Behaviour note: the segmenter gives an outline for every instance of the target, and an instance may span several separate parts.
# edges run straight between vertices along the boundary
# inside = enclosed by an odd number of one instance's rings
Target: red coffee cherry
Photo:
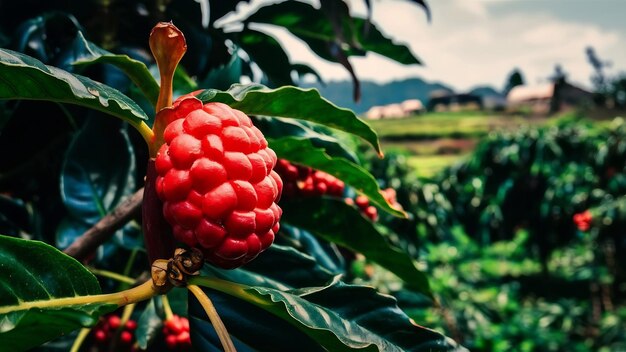
[[[586,209],[586,211],[574,215],[573,218],[574,222],[576,226],[579,230],[584,232],[589,230],[591,226],[591,222],[593,221],[593,217],[590,211]]]
[[[156,185],[157,193],[163,202],[163,215],[172,227],[175,238],[189,246],[202,250],[207,261],[222,268],[236,268],[248,262],[270,246],[278,229],[282,211],[276,203],[282,193],[282,180],[273,169],[277,161],[276,154],[270,149],[261,131],[253,125],[249,117],[242,112],[221,103],[209,103],[202,105],[200,101],[192,97],[186,97],[184,101],[175,103],[168,115],[174,116],[164,131],[164,142],[154,159],[157,172]]]
[[[134,331],[137,327],[137,323],[133,320],[128,319],[122,327],[120,316],[113,314],[102,317],[99,323],[93,328],[93,337],[96,344],[94,348],[95,351],[108,351],[113,340],[113,339],[117,338],[117,350],[122,351],[130,351],[133,349],[134,335]]]
[[[301,196],[306,197],[328,195],[338,197],[342,197],[344,192],[345,186],[344,182],[329,174],[322,171],[312,169],[308,167],[292,164],[288,161],[283,159],[279,159],[276,166],[275,170],[281,177],[284,181],[284,195],[287,197],[294,197]]]
[[[191,342],[189,330],[189,322],[187,318],[175,315],[170,320],[165,321],[163,329],[166,344],[169,349],[175,351],[187,351],[191,349]]]

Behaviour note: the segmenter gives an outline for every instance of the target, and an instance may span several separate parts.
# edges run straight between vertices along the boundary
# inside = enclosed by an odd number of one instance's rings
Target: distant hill
[[[352,99],[353,89],[351,81],[335,81],[327,82],[326,86],[322,86],[318,83],[301,84],[304,87],[311,87],[316,88],[320,91],[322,96],[328,99],[339,106],[348,108],[353,110],[360,115],[365,112],[372,106],[384,105],[401,102],[408,99],[420,99],[425,105],[428,101],[429,95],[432,91],[442,89],[452,91],[450,87],[440,83],[435,83],[427,82],[419,78],[412,78],[399,81],[394,81],[384,84],[379,84],[369,81],[361,81],[362,96],[360,103],[354,103]]]
[[[470,94],[477,95],[481,97],[490,96],[503,96],[502,92],[498,91],[492,87],[490,86],[478,86],[469,91]]]

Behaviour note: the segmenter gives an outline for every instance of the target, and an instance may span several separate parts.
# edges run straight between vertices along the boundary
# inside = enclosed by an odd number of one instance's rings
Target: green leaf
[[[197,90],[198,84],[189,75],[186,71],[183,66],[178,66],[175,71],[173,79],[174,93],[175,97],[187,94],[192,91]]]
[[[143,62],[133,59],[126,55],[114,54],[105,50],[86,40],[81,32],[79,31],[75,40],[74,46],[82,56],[71,64],[78,66],[87,66],[95,64],[110,64],[115,66],[127,75],[153,105],[156,105],[159,93],[159,85]]]
[[[364,217],[355,207],[347,205],[343,200],[310,197],[306,199],[282,201],[280,206],[284,211],[281,221],[306,230],[329,241],[363,254],[369,259],[384,267],[395,274],[403,280],[407,286],[422,293],[432,296],[426,275],[418,269],[410,256],[405,252],[391,245],[369,220]]]
[[[13,51],[5,49],[0,49],[0,99],[22,99],[51,101],[78,105],[101,111],[119,118],[137,126],[148,118],[137,104],[117,90],[83,76],[72,74],[68,72],[51,66],[47,66],[32,57]]]
[[[91,116],[81,130],[74,137],[66,153],[61,172],[61,197],[70,215],[89,225],[93,225],[116,207],[122,199],[132,194],[135,190],[135,162],[134,151],[125,128],[119,121],[103,119],[98,116]]]
[[[339,40],[342,44],[341,48],[347,56],[362,56],[366,51],[371,51],[387,57],[402,64],[419,64],[420,62],[405,45],[395,43],[380,32],[376,26],[364,18],[350,17],[347,6],[340,6],[334,7],[337,24],[333,24],[334,18],[327,16],[321,11],[306,3],[289,1],[270,5],[261,8],[246,19],[245,22],[265,23],[286,28],[294,35],[302,40],[319,56],[330,61],[338,61],[335,56],[331,54],[329,48]],[[340,28],[338,35],[335,29]]]
[[[0,236],[0,341],[2,341],[2,349],[9,351],[26,350],[79,328],[94,325],[102,314],[113,310],[118,306],[107,304],[87,304],[49,308],[30,308],[32,303],[38,301],[49,301],[60,298],[100,294],[100,288],[95,277],[78,262],[45,243]]]
[[[263,275],[263,276],[291,287],[299,287],[319,285],[326,283],[335,275],[318,263],[317,258],[312,257],[297,250],[292,247],[273,244],[271,247],[255,260],[246,265],[246,271]],[[285,266],[291,270],[284,270]],[[280,263],[280,265],[275,264]]]
[[[271,84],[275,86],[293,85],[294,83],[291,77],[290,63],[287,55],[279,42],[270,35],[247,28],[229,37],[241,47],[268,77]]]
[[[62,200],[69,214],[57,227],[56,246],[61,249],[65,249],[87,230],[109,213],[125,198],[131,195],[136,189],[135,175],[136,171],[135,154],[126,130],[127,126],[117,120],[107,119],[91,115],[80,130],[73,138],[66,152],[61,171],[60,188]],[[116,232],[113,237],[97,250],[96,262],[111,263],[112,257],[117,254],[119,247],[143,249],[140,231],[129,224]]]
[[[302,254],[310,256],[318,265],[334,275],[345,274],[347,265],[344,257],[334,243],[322,240],[311,233],[302,229],[291,226],[283,222],[280,228],[280,236],[276,237],[274,246],[281,244],[295,249]],[[276,261],[267,259],[269,253],[261,256],[254,261],[248,264],[247,268],[257,271],[257,265],[267,262]],[[304,277],[311,277],[305,274]],[[263,273],[268,273],[264,270]]]
[[[159,333],[160,335],[163,325],[163,312],[157,312],[157,306],[162,306],[159,304],[155,304],[156,301],[160,301],[162,298],[158,296],[151,299],[140,316],[137,322],[137,330],[135,336],[136,336],[139,347],[143,350],[147,349],[149,342],[153,340]]]
[[[239,81],[243,71],[243,63],[241,58],[235,52],[226,64],[220,66],[212,69],[198,86],[205,87],[212,87],[215,89],[228,89],[233,82]]]
[[[438,333],[414,324],[398,307],[395,299],[390,296],[382,295],[369,287],[349,285],[339,282],[337,278],[324,286],[303,288],[298,290],[283,291],[266,287],[251,287],[217,279],[199,278],[193,280],[195,284],[200,284],[231,296],[243,302],[213,292],[209,292],[236,343],[241,348],[248,346],[262,350],[284,350],[284,345],[300,345],[307,351],[319,351],[317,344],[329,351],[450,351],[456,348],[454,344]],[[202,314],[202,309],[194,299],[190,301],[192,316],[192,334],[195,342],[199,341],[198,334],[202,334],[203,340],[210,343],[212,337]]]
[[[358,157],[353,151],[343,145],[339,139],[332,134],[332,130],[323,126],[314,124],[307,121],[292,119],[262,116],[258,116],[252,120],[256,127],[262,131],[266,139],[276,139],[290,136],[307,138],[316,147],[323,148],[329,155],[344,158],[353,162],[358,163]],[[325,130],[318,132],[315,128],[321,128]]]
[[[326,172],[338,178],[365,195],[375,204],[391,214],[400,217],[407,217],[404,212],[391,207],[384,198],[380,192],[378,184],[372,175],[365,169],[360,166],[342,158],[334,158],[330,156],[322,149],[314,147],[310,141],[306,138],[287,137],[279,139],[272,139],[268,140],[270,146],[276,153],[279,158],[283,158],[292,162],[312,167],[312,168]]]
[[[367,124],[356,116],[352,111],[338,107],[320,96],[319,92],[314,89],[305,89],[289,86],[273,89],[257,84],[244,85],[240,84],[234,84],[226,92],[208,88],[196,97],[204,102],[221,102],[250,115],[260,115],[301,119],[341,130],[358,136],[369,142],[379,154],[382,154],[377,135]]]

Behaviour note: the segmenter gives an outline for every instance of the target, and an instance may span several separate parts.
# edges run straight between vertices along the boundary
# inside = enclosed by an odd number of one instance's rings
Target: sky
[[[425,65],[401,65],[372,52],[363,58],[350,58],[356,72],[361,79],[373,80],[380,83],[412,77],[445,83],[462,92],[480,85],[489,85],[502,90],[509,75],[514,68],[520,69],[527,84],[545,83],[554,71],[555,64],[560,64],[571,82],[590,89],[592,70],[585,54],[585,47],[592,46],[600,58],[613,63],[607,72],[614,75],[626,71],[626,0],[425,0],[431,9],[432,19],[429,24],[422,8],[406,0],[370,0],[373,7],[373,21],[381,31],[398,43],[406,44]],[[325,81],[348,79],[349,75],[341,65],[325,61],[316,57],[303,42],[278,29],[267,26],[262,29],[276,36],[290,54],[292,62],[308,63],[317,69]],[[357,15],[365,15],[364,0],[350,0],[351,12]]]

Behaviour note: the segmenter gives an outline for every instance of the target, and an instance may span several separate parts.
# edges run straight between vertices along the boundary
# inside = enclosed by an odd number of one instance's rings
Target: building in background
[[[431,112],[456,111],[482,110],[483,106],[483,102],[481,97],[477,95],[466,93],[462,93],[460,94],[447,91],[436,91],[431,94],[430,99],[427,106],[427,110]]]
[[[398,104],[391,104],[383,106],[372,106],[365,114],[366,119],[382,119],[401,118],[420,114],[424,112],[424,106],[420,100],[416,99],[410,99]]]
[[[512,112],[519,112],[530,115],[540,116],[544,116],[568,110],[592,103],[592,93],[563,80],[555,83],[549,83],[534,85],[520,85],[513,88],[507,96],[507,111]]]

